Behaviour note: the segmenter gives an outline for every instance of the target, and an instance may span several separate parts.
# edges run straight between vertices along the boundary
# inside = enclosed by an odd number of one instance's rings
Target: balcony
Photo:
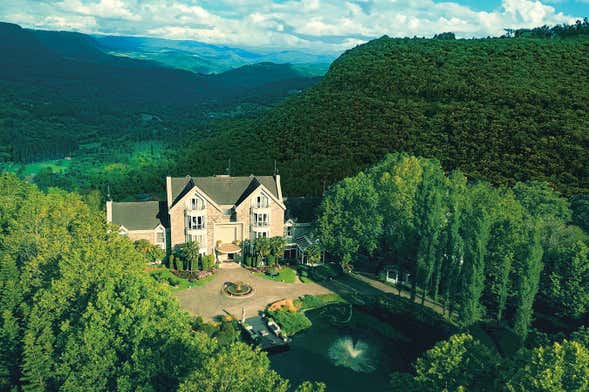
[[[204,225],[200,225],[202,226],[194,226],[191,228],[186,228],[186,234],[191,235],[205,235],[206,233],[206,226]]]
[[[186,215],[191,217],[202,216],[206,216],[206,210],[204,209],[186,209],[185,211]]]
[[[261,204],[256,203],[251,206],[251,212],[254,213],[267,213],[269,210],[269,205],[267,204],[259,203]]]

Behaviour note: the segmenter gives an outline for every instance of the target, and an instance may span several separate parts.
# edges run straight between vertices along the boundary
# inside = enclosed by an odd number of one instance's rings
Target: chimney
[[[112,207],[113,201],[111,200],[107,200],[106,205],[106,215],[107,221],[108,223],[112,223]]]
[[[274,175],[276,186],[278,197],[281,203],[282,202],[283,202],[282,190],[281,189],[280,175],[278,174],[274,174]]]
[[[173,200],[172,199],[172,193],[171,178],[172,177],[168,176],[166,178],[166,198],[168,209],[169,212],[169,209]]]

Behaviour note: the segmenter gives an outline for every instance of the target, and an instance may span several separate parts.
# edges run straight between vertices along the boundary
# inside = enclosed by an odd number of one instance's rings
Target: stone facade
[[[119,225],[122,234],[128,235],[131,240],[145,239],[155,244],[158,233],[165,232],[166,241],[163,247],[170,253],[176,245],[192,241],[199,241],[201,253],[208,254],[216,254],[219,260],[239,252],[238,245],[244,240],[263,236],[267,237],[284,236],[284,227],[285,207],[281,191],[280,176],[265,176],[234,177],[226,176],[202,177],[166,178],[166,201],[159,202],[107,203],[107,220]]]
[[[255,239],[257,235],[265,235],[269,237],[284,235],[284,214],[285,208],[281,194],[269,190],[261,184],[253,189],[249,189],[235,204],[217,204],[214,198],[209,195],[196,185],[192,186],[188,185],[181,197],[174,201],[168,202],[170,227],[170,238],[171,250],[175,246],[191,240],[190,234],[206,237],[205,243],[200,243],[201,252],[208,254],[215,254],[219,243],[240,243],[246,239]],[[190,216],[202,216],[204,229],[200,231],[191,231],[189,222]],[[260,226],[253,221],[254,213],[266,214],[267,218]],[[193,210],[193,203],[199,203],[204,202],[204,210]],[[263,198],[264,203],[261,208],[257,205],[259,197]],[[173,197],[172,189],[167,189],[167,196]],[[169,188],[172,182],[169,178],[166,182]],[[279,184],[280,180],[277,175],[274,180]],[[192,202],[193,198],[199,202]],[[280,190],[279,185],[275,189]]]

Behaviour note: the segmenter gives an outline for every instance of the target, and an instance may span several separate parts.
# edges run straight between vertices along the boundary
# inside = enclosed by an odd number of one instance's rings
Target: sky
[[[392,0],[125,0],[0,0],[0,21],[16,23],[24,27],[51,30],[61,30],[118,35],[146,36],[173,39],[186,39],[228,46],[273,50],[282,49],[304,50],[317,53],[331,53],[341,51],[385,34],[392,37],[431,36],[436,33],[451,31],[459,37],[481,37],[502,35],[505,28],[518,28],[570,23],[589,15],[589,0]]]

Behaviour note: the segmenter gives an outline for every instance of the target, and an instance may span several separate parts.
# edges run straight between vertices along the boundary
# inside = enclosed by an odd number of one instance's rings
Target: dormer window
[[[188,205],[187,207],[192,210],[204,210],[205,208],[205,204],[204,199],[201,198],[197,196],[195,196],[189,200]]]
[[[254,208],[267,208],[269,205],[269,201],[268,197],[264,194],[259,194],[255,199],[254,204]]]

